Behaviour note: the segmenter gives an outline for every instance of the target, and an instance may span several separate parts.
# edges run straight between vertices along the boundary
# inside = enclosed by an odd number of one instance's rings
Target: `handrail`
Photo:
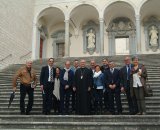
[[[12,56],[12,54],[10,54],[8,55],[2,59],[0,61],[1,62],[8,58]]]
[[[20,59],[21,59],[26,56],[30,54],[32,51],[30,51],[26,54],[21,56]]]

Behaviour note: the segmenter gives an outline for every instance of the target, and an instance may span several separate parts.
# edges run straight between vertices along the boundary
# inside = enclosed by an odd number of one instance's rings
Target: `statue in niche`
[[[94,34],[92,29],[91,28],[89,32],[88,32],[86,36],[87,36],[87,44],[88,42],[87,48],[90,49],[94,49],[95,48],[95,44],[96,38],[95,34]]]
[[[149,32],[150,40],[150,45],[153,46],[158,46],[158,33],[157,29],[154,25],[152,26],[151,27],[151,28]]]

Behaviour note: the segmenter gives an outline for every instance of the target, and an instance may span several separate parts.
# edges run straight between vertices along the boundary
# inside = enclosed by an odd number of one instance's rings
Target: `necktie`
[[[130,78],[130,74],[131,68],[130,70],[130,65],[128,65],[128,69],[127,76],[127,80],[131,79]]]
[[[50,72],[50,81],[53,82],[53,67],[51,67]]]

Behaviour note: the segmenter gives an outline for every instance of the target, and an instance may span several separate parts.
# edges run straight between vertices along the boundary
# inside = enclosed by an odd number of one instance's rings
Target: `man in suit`
[[[130,78],[131,70],[133,66],[131,63],[131,61],[130,57],[126,56],[124,60],[125,64],[126,65],[122,67],[120,71],[120,75],[121,79],[120,80],[121,88],[121,92],[126,93],[128,103],[129,109],[129,114],[133,115],[137,113],[138,111],[137,102],[136,104],[136,100],[133,96],[133,98],[131,98],[130,91]]]
[[[91,100],[90,105],[91,105],[90,108],[94,115],[95,111],[95,107],[96,109],[95,102],[95,92],[94,94],[95,91],[93,85],[94,84],[93,81],[94,83],[93,76],[95,72],[96,63],[94,59],[93,58],[90,62],[90,68],[89,68],[91,75],[91,84],[92,82],[91,86],[92,90],[91,88],[90,95],[91,99],[90,102]]]
[[[107,69],[109,68],[108,63],[108,59],[103,59],[102,62],[101,71],[103,72]]]
[[[70,97],[72,90],[73,86],[74,72],[71,70],[70,65],[70,61],[66,61],[65,64],[65,68],[61,71],[60,78],[60,96],[61,110],[62,114],[69,114],[69,105]]]
[[[76,104],[76,91],[73,91],[73,88],[72,91],[72,112],[75,112]],[[79,65],[79,61],[76,59],[75,58],[73,65],[73,67],[71,68],[74,73],[74,76],[76,71],[79,67],[80,69]]]
[[[48,63],[48,65],[43,67],[42,66],[40,77],[40,82],[41,90],[43,94],[43,113],[47,115],[51,113],[50,112],[52,107],[52,98],[53,94],[54,86],[55,73],[56,71],[54,67],[53,68],[54,63],[54,59],[53,58],[49,58]]]
[[[104,98],[104,104],[106,113],[106,115],[109,110],[109,98],[108,100],[109,96],[108,98],[108,92],[106,88],[103,94]],[[103,74],[106,70],[110,69],[109,68],[108,64],[109,62],[107,58],[106,59],[105,57],[102,61],[102,63],[101,70]]]
[[[117,114],[122,114],[122,107],[121,103],[120,90],[120,83],[119,70],[115,68],[115,64],[112,60],[110,63],[109,61],[109,68],[111,69],[106,70],[104,73],[105,78],[106,82],[106,88],[108,92],[109,100],[109,109],[110,113],[114,115],[115,114],[116,114],[115,108],[114,105],[114,98],[115,98],[117,109]]]

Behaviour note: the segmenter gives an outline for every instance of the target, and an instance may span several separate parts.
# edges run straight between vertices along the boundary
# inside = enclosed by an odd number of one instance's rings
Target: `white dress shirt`
[[[138,73],[134,73],[136,74],[133,74],[133,87],[139,87],[137,86],[142,87],[142,84],[140,80],[140,75],[139,77]]]

